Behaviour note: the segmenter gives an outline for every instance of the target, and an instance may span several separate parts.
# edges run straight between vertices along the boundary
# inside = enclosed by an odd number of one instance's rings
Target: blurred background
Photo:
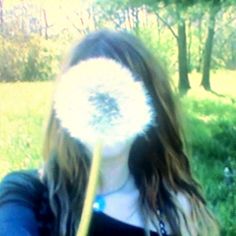
[[[0,0],[0,179],[10,171],[19,169],[36,168],[42,164],[42,148],[45,126],[50,106],[54,81],[68,52],[73,44],[81,39],[89,32],[103,28],[128,31],[138,36],[159,60],[168,72],[174,91],[182,104],[185,125],[191,153],[192,171],[201,184],[211,209],[218,218],[223,236],[236,236],[236,230],[236,0],[159,0],[94,0],[89,1],[57,0]]]

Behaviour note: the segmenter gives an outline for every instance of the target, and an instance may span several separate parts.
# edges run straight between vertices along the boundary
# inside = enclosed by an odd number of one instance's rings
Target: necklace
[[[129,178],[129,174],[125,182],[117,189],[111,191],[104,194],[97,194],[95,197],[95,199],[93,205],[93,210],[97,212],[103,212],[105,210],[106,206],[106,202],[105,197],[106,197],[120,191],[121,190],[125,187],[128,182]]]

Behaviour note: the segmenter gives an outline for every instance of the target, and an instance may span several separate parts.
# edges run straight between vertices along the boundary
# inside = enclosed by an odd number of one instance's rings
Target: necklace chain
[[[126,180],[120,187],[116,189],[103,194],[97,194],[94,201],[93,205],[93,209],[98,212],[103,212],[105,210],[106,206],[106,202],[105,197],[106,197],[117,192],[118,192],[124,188],[128,182],[130,176],[129,174]]]

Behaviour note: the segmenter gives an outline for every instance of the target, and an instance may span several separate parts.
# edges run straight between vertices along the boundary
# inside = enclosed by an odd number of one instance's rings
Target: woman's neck
[[[101,170],[100,181],[97,192],[99,194],[104,195],[121,190],[126,187],[126,184],[131,176],[130,175],[128,164],[128,161],[130,148],[127,148],[121,155],[114,157],[109,158],[104,158],[102,161],[101,166]]]

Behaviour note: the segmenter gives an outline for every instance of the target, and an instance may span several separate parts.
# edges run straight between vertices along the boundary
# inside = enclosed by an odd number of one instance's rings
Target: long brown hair
[[[90,34],[74,47],[67,64],[65,70],[85,59],[96,57],[105,57],[113,59],[127,67],[138,79],[143,81],[152,99],[154,108],[157,112],[155,127],[151,127],[144,136],[139,136],[135,141],[131,149],[129,159],[129,167],[140,193],[140,206],[144,214],[152,220],[159,217],[158,212],[160,212],[169,224],[174,235],[218,235],[217,227],[214,219],[206,207],[206,202],[201,194],[199,185],[192,176],[188,158],[184,149],[184,133],[182,128],[176,103],[176,99],[172,93],[167,75],[159,63],[136,37],[130,34],[122,32],[113,32],[106,29]],[[44,179],[49,191],[49,203],[55,217],[55,226],[53,235],[68,236],[74,236],[79,223],[84,199],[84,195],[89,174],[90,163],[82,143],[70,137],[68,133],[61,127],[52,108],[47,130],[44,149],[45,165],[45,172]],[[189,211],[182,207],[178,197],[180,193],[185,198],[190,207]]]

